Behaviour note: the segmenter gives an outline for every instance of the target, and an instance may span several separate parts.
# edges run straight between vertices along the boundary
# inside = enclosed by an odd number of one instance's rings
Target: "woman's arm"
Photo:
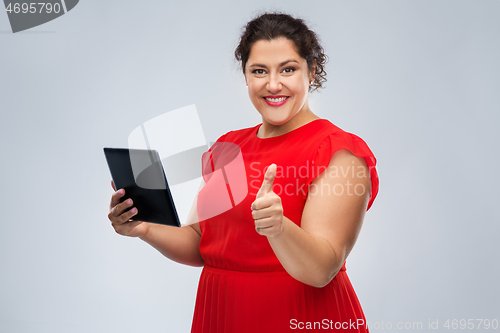
[[[126,195],[123,188],[113,194],[110,205],[110,211],[108,216],[116,232],[122,235],[133,237],[138,237],[152,246],[165,256],[170,259],[179,263],[194,266],[203,266],[204,262],[199,251],[199,245],[201,234],[197,218],[196,207],[197,203],[195,199],[188,218],[187,225],[180,227],[175,227],[164,225],[139,221],[130,221],[130,218],[137,214],[137,209],[123,212],[134,205],[130,198],[130,204],[127,199],[120,204],[120,198]],[[112,187],[115,188],[113,182]]]
[[[204,261],[199,251],[199,245],[201,233],[197,211],[197,198],[196,196],[190,211],[185,225],[180,228],[156,224],[151,224],[148,233],[140,238],[155,248],[166,257],[180,263],[192,266],[204,266]],[[203,180],[197,192],[199,192],[205,184]]]
[[[333,155],[327,169],[312,182],[308,197],[304,209],[300,227],[284,216],[280,198],[270,190],[274,179],[272,172],[266,173],[266,178],[256,200],[252,205],[257,232],[268,237],[269,242],[279,260],[288,273],[296,279],[306,284],[317,287],[322,287],[328,284],[337,274],[353,247],[360,231],[368,203],[371,189],[371,182],[368,169],[364,160],[353,155],[348,150],[340,150]]]
[[[186,225],[179,228],[165,225],[150,223],[148,230],[144,236],[140,237],[141,239],[151,245],[166,257],[179,263],[192,266],[204,266],[204,261],[199,252],[199,245],[201,233],[198,232],[199,228],[198,224],[194,225]]]

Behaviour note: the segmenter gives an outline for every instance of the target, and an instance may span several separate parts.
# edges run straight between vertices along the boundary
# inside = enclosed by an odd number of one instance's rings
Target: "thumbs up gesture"
[[[258,192],[255,201],[251,204],[252,216],[255,222],[255,229],[258,234],[270,237],[279,235],[283,230],[283,209],[280,197],[272,191],[272,186],[276,175],[277,167],[275,164],[271,164],[266,171],[262,185]]]

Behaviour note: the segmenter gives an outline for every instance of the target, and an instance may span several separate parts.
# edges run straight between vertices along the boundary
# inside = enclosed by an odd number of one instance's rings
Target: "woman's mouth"
[[[263,97],[267,104],[271,106],[280,106],[284,104],[289,98],[289,96],[267,96]]]

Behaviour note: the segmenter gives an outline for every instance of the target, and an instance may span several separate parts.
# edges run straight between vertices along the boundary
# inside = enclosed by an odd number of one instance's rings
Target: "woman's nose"
[[[269,78],[267,85],[267,89],[270,93],[274,93],[278,92],[282,89],[282,85],[281,83],[278,75],[270,75]]]

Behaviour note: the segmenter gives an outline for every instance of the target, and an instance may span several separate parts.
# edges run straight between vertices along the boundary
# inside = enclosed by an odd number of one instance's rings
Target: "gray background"
[[[1,141],[0,332],[189,332],[200,269],[172,263],[142,241],[115,235],[107,218],[111,190],[110,177],[102,151],[103,146],[126,146],[129,131],[159,114],[195,103],[208,141],[214,141],[229,130],[253,126],[261,121],[247,96],[243,77],[232,56],[241,27],[260,10],[280,9],[305,18],[321,38],[329,58],[327,88],[310,96],[311,109],[344,129],[362,137],[376,154],[381,182],[380,193],[367,217],[355,248],[347,261],[348,273],[369,321],[382,325],[422,321],[425,332],[429,322],[439,321],[439,331],[449,331],[443,327],[446,319],[500,319],[499,255],[498,166],[500,87],[500,1],[291,1],[286,4],[273,1],[219,1],[187,2],[86,0],[58,19],[22,33],[11,34],[6,12],[0,12],[0,108],[2,119]]]

